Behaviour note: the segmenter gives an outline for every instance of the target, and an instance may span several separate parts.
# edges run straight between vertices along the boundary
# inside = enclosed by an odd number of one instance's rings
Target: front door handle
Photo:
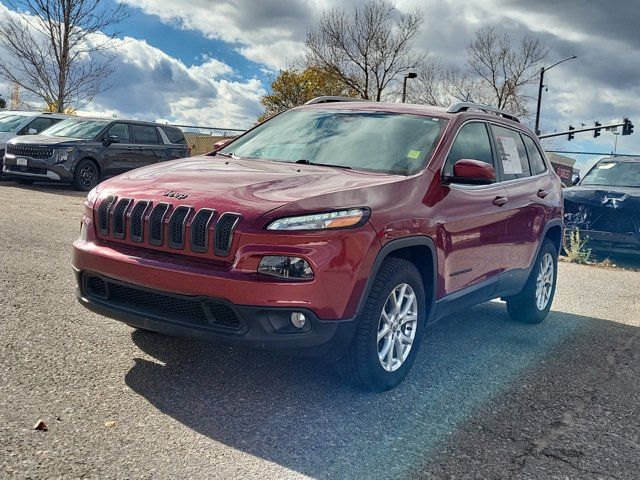
[[[492,203],[497,206],[503,206],[508,203],[508,198],[500,196],[496,196],[498,197],[495,197]]]
[[[544,198],[548,196],[548,192],[546,190],[540,189],[539,191],[538,189],[537,196],[540,198]]]

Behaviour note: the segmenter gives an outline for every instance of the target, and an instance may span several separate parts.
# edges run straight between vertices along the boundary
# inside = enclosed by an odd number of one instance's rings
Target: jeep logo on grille
[[[188,198],[188,194],[176,192],[172,190],[171,190],[164,193],[163,192],[163,196],[171,198],[182,199]]]

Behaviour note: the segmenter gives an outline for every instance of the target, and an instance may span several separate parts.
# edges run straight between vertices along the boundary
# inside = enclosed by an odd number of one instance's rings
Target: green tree
[[[271,84],[271,92],[261,98],[261,104],[265,107],[265,111],[259,118],[260,122],[278,113],[303,104],[315,97],[326,95],[352,96],[350,91],[337,77],[326,70],[318,67],[308,67],[302,70],[292,69],[282,70]]]

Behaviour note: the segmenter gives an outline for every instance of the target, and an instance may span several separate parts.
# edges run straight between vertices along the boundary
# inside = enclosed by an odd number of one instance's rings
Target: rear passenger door
[[[550,193],[548,184],[547,168],[534,141],[517,130],[494,124],[491,126],[498,155],[498,164],[509,201],[509,218],[506,235],[507,249],[509,264],[507,269],[526,269],[532,264],[546,216],[550,206],[549,199],[545,199]]]
[[[507,223],[509,214],[506,189],[499,182],[487,185],[474,185],[450,183],[443,186],[445,194],[440,204],[444,214],[437,240],[442,243],[444,259],[442,275],[445,285],[445,296],[475,285],[484,284],[488,290],[483,292],[488,297],[495,286],[490,281],[506,268],[504,253]],[[472,121],[464,124],[457,133],[442,170],[442,176],[452,176],[454,163],[461,159],[472,159],[481,161],[496,167],[495,154],[487,124],[482,121]]]
[[[130,127],[132,135],[132,142],[135,148],[132,154],[132,163],[130,168],[137,168],[158,162],[158,155],[164,148],[163,142],[157,128],[152,125],[139,124],[131,123]]]
[[[159,161],[183,158],[189,156],[189,148],[184,134],[178,127],[164,126],[160,126],[161,132],[165,138],[165,142],[163,156],[159,158]]]

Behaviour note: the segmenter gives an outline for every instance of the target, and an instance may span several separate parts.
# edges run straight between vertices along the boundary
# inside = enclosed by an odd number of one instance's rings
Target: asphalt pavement
[[[443,320],[429,328],[412,372],[401,386],[384,394],[364,393],[344,385],[327,364],[184,340],[135,330],[85,310],[75,301],[69,246],[77,235],[84,196],[59,186],[22,187],[10,182],[0,182],[0,478],[278,478],[358,479],[362,478],[493,479],[638,479],[640,475],[640,272],[560,263],[557,295],[548,321],[534,326],[511,323],[501,302],[489,302]],[[32,428],[41,419],[47,431]]]

